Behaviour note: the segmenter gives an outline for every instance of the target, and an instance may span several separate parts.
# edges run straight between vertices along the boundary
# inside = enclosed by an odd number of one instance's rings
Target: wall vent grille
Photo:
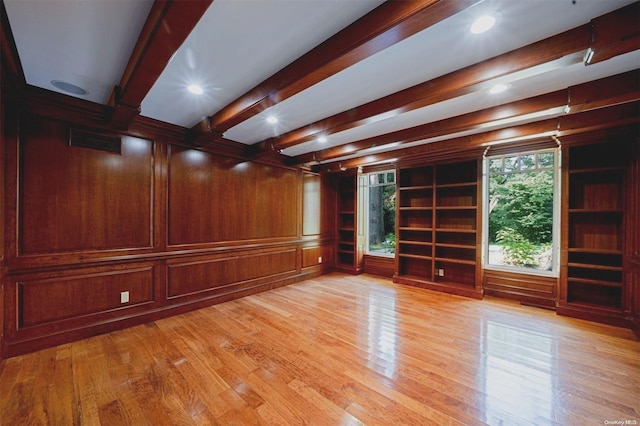
[[[69,146],[93,149],[120,154],[121,152],[121,137],[117,136],[111,136],[93,133],[88,131],[76,129],[72,129],[70,135],[69,142]]]

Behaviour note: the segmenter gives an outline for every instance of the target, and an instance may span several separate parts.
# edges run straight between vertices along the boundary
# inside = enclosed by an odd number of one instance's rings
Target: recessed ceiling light
[[[473,23],[470,28],[471,33],[476,34],[480,34],[486,32],[494,26],[496,22],[496,18],[494,15],[490,15],[486,14],[488,15],[483,15],[476,19]]]
[[[278,123],[278,118],[274,116],[271,116],[267,117],[266,121],[271,124],[275,124]]]
[[[489,91],[489,93],[493,94],[497,94],[501,93],[505,91],[509,88],[509,85],[505,84],[495,84]]]
[[[187,87],[187,90],[191,93],[196,95],[200,95],[204,93],[204,91],[201,86],[200,86],[196,84],[192,84]]]
[[[71,94],[83,96],[88,94],[88,91],[78,86],[71,83],[66,82],[57,80],[51,80],[51,84],[58,89]]]
[[[319,136],[321,137],[318,137],[317,141],[320,143],[326,143],[327,141],[327,137],[323,136]]]

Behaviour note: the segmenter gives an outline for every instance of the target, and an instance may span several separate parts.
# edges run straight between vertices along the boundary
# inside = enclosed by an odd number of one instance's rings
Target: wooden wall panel
[[[282,251],[256,252],[237,254],[230,256],[208,256],[168,261],[167,266],[167,291],[168,299],[206,291],[210,291],[217,295],[237,291],[246,287],[241,284],[255,279],[288,273],[296,274],[296,249],[287,249]]]
[[[334,243],[335,242],[331,241],[329,243],[325,244],[322,245],[322,251],[323,265],[327,265],[334,266],[335,262],[335,253],[336,255]]]
[[[70,318],[133,306],[153,300],[153,275],[151,266],[145,267],[78,275],[18,281],[18,328],[26,327]],[[120,293],[129,291],[129,303],[121,303]]]
[[[303,272],[308,274],[319,273],[328,273],[333,271],[335,266],[335,258],[334,241],[330,239],[318,245],[310,245],[302,247],[301,254],[302,260],[301,265]]]
[[[151,142],[131,137],[123,138],[121,154],[68,146],[69,127],[60,122],[32,117],[21,126],[20,158],[19,233],[19,254],[38,254],[77,251],[151,247],[151,222],[153,178],[153,147]]]
[[[133,135],[123,134],[121,154],[69,146],[70,123],[37,115],[14,107],[4,128],[1,153],[6,159],[0,183],[3,207],[3,232],[6,238],[0,252],[5,258],[1,270],[4,287],[0,293],[2,340],[1,356],[11,356],[122,328],[255,293],[318,275],[332,266],[313,265],[302,271],[302,248],[322,246],[323,257],[331,258],[333,223],[326,225],[326,212],[313,211],[335,195],[322,176],[311,174],[305,190],[302,171],[273,163],[241,161],[231,155],[180,148],[183,139],[161,126],[142,128]],[[303,198],[306,190],[307,222],[313,229],[303,237]],[[130,302],[120,304],[120,291],[130,291]],[[83,129],[96,135],[105,130]]]
[[[220,157],[201,151],[171,147],[169,159],[168,196],[168,207],[169,245],[181,245],[272,238],[295,238],[297,234],[299,196],[298,171],[224,157]]]
[[[378,256],[364,255],[363,272],[370,274],[377,275],[389,278],[392,278],[394,274],[395,261],[395,257],[388,257]]]
[[[322,256],[322,247],[304,247],[302,250],[302,268],[306,268],[312,266],[320,264],[320,259]],[[321,260],[324,261],[324,258]]]
[[[558,279],[554,277],[548,277],[501,271],[493,270],[484,270],[483,286],[486,295],[495,296],[519,301],[526,304],[555,309],[558,295]]]

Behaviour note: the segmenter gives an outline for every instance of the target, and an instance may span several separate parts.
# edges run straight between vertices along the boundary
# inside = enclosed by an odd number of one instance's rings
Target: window
[[[367,254],[391,256],[395,254],[395,209],[396,199],[395,170],[367,174],[365,193],[367,208],[365,212]]]
[[[490,157],[486,158],[484,233],[485,237],[484,267],[512,269],[556,276],[557,272],[558,198],[558,167],[557,150],[553,149]]]

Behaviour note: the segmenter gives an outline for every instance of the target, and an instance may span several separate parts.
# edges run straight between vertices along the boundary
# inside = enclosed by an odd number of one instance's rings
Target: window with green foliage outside
[[[487,158],[487,167],[488,185],[486,205],[488,219],[485,223],[487,239],[486,265],[550,273],[555,273],[555,261],[556,257],[554,239],[556,232],[555,218],[557,210],[555,206],[557,165],[556,150],[544,150],[534,152],[506,155]]]
[[[396,195],[395,174],[395,170],[374,173],[367,174],[367,186],[366,190],[367,198],[366,224],[367,224],[366,234],[367,238],[367,253],[377,255],[394,255],[396,246],[395,229]]]

